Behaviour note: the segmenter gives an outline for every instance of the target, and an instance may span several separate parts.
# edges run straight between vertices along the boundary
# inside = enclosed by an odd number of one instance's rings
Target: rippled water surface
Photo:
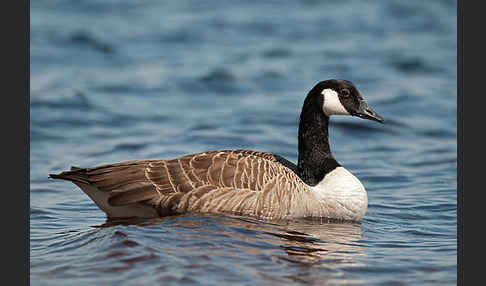
[[[456,1],[450,1],[191,1],[37,1],[31,2],[30,63],[31,79],[30,132],[30,275],[31,285],[181,285],[186,284],[209,285],[313,284],[322,285],[456,285],[457,226],[456,127]],[[384,125],[356,118],[332,117],[330,131],[331,148],[337,160],[360,179],[368,191],[369,209],[362,223],[336,223],[318,220],[264,221],[243,217],[192,214],[148,220],[109,221],[87,196],[71,183],[47,178],[48,173],[58,173],[73,165],[85,167],[136,159],[165,159],[208,150],[242,148],[277,153],[295,162],[297,158],[297,130],[299,113],[306,93],[320,80],[342,78],[354,82],[370,105],[388,121]]]

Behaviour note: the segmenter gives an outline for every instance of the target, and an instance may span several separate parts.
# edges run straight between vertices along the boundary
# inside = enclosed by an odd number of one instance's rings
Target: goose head
[[[345,80],[341,80],[329,79],[331,80],[322,81],[315,85],[313,89],[309,92],[309,96],[306,98],[307,104],[316,104],[321,108],[323,113],[328,117],[332,115],[348,115],[384,123],[384,119],[371,108],[367,104],[354,84]]]

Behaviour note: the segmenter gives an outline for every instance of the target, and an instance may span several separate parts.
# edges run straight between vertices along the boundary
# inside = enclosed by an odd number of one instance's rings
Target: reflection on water
[[[107,229],[119,226],[133,226],[145,228],[152,226],[158,228],[162,238],[157,244],[163,244],[165,230],[170,229],[183,234],[176,243],[170,243],[161,251],[176,254],[184,253],[195,257],[194,262],[198,262],[197,257],[207,259],[221,257],[235,257],[234,254],[226,252],[223,246],[218,246],[214,241],[225,237],[225,244],[235,243],[239,244],[236,251],[243,252],[250,256],[265,256],[262,262],[269,259],[278,264],[295,264],[301,266],[295,275],[284,275],[287,280],[317,283],[303,277],[308,267],[320,267],[330,270],[348,267],[359,266],[358,257],[365,255],[359,241],[362,240],[362,227],[360,223],[333,222],[326,219],[317,218],[286,220],[259,220],[245,217],[207,214],[186,215],[151,219],[109,219],[101,225],[94,227]],[[129,259],[124,258],[123,251],[118,249],[109,253],[105,258],[117,258],[126,265],[122,267],[103,269],[102,272],[126,270],[140,262],[161,258],[154,253]],[[117,230],[114,235],[124,239],[113,248],[125,247],[130,248],[140,245],[136,242],[128,239],[126,234],[121,230]],[[270,273],[256,270],[253,274],[271,281],[280,281]]]
[[[362,239],[362,231],[361,224],[357,223],[331,223],[314,220],[305,220],[300,221],[294,221],[282,226],[288,230],[284,233],[272,233],[272,235],[282,238],[282,247],[290,257],[289,261],[304,264],[310,266],[323,266],[328,268],[341,267],[345,264],[349,266],[356,265],[356,257],[364,255],[358,241]]]

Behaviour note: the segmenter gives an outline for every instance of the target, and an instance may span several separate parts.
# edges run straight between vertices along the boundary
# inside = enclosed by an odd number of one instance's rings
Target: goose
[[[217,150],[188,155],[173,159],[143,160],[128,161],[89,168],[71,167],[71,169],[58,174],[49,174],[50,178],[67,180],[79,186],[109,218],[152,218],[180,214],[188,212],[213,213],[224,213],[255,217],[262,219],[288,219],[308,217],[318,217],[339,220],[360,222],[366,213],[368,202],[366,190],[358,178],[338,163],[331,153],[328,135],[329,119],[331,115],[349,115],[384,123],[384,119],[369,107],[354,84],[345,80],[330,79],[317,83],[308,93],[303,103],[298,130],[298,160],[297,165],[277,154],[250,150]]]

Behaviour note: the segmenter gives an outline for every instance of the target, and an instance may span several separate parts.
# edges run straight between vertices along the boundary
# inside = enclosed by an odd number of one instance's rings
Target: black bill
[[[367,119],[383,123],[386,121],[380,116],[373,110],[372,110],[364,100],[361,100],[360,103],[358,110],[352,115],[365,119]]]

